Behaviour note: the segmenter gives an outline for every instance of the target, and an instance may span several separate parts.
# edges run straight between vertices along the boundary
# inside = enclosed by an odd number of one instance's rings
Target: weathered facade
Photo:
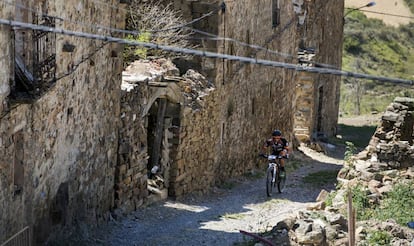
[[[114,167],[117,161],[120,96],[120,91],[122,64],[122,54],[116,44],[106,44],[100,41],[34,31],[27,29],[0,25],[1,72],[0,83],[1,93],[0,148],[0,202],[2,210],[0,214],[0,243],[26,226],[30,226],[38,243],[44,241],[54,229],[60,226],[69,226],[76,221],[87,220],[93,222],[104,220],[113,204]],[[115,28],[123,28],[124,18],[121,9],[114,9],[107,5],[96,5],[92,2],[66,1],[32,1],[5,1],[0,4],[0,18],[30,23],[43,23],[45,15],[55,16],[54,26],[67,30],[91,32],[99,32],[93,25],[102,25]],[[38,73],[39,61],[52,66],[53,70],[44,70],[43,74]],[[43,55],[45,59],[34,57],[33,50],[38,57]],[[109,1],[113,5],[118,5],[118,1]],[[100,33],[109,35],[109,31],[101,31]],[[52,58],[47,64],[46,57]]]
[[[304,66],[310,66],[322,68],[340,69],[342,58],[343,17],[344,1],[319,1],[295,1],[304,3],[295,9],[302,18],[299,19],[298,34],[299,62]],[[340,80],[339,76],[301,72],[295,77],[297,82],[294,132],[296,137],[301,141],[313,141],[319,138],[324,138],[334,136],[337,131],[336,127],[338,118]],[[330,13],[325,15],[322,13]]]
[[[203,75],[181,67],[181,72],[166,60],[153,64],[138,63],[136,70],[126,71],[121,88],[121,55],[119,46],[90,39],[83,39],[60,34],[35,33],[20,28],[13,30],[7,26],[0,26],[0,44],[6,55],[1,57],[0,90],[1,107],[0,134],[0,201],[8,212],[0,214],[0,243],[27,225],[34,228],[38,242],[46,239],[51,229],[70,225],[77,221],[95,222],[105,218],[110,209],[122,209],[125,213],[155,199],[153,195],[178,197],[191,192],[206,192],[211,186],[260,166],[257,156],[260,146],[273,129],[280,128],[293,143],[297,108],[301,107],[297,87],[306,75],[293,70],[203,57],[194,58]],[[190,21],[212,11],[216,13],[193,24],[195,28],[217,35],[218,39],[206,39],[199,43],[204,50],[232,55],[290,63],[297,63],[298,48],[316,47],[316,62],[339,64],[340,33],[321,32],[321,30],[342,29],[342,22],[324,20],[335,14],[342,15],[343,4],[334,9],[334,3],[329,3],[322,15],[318,8],[325,5],[322,1],[265,0],[229,1],[224,2],[176,0],[173,5]],[[2,2],[1,18],[10,18],[31,23],[43,23],[65,29],[95,33],[94,25],[123,28],[124,8],[117,0],[103,5],[73,1],[33,1],[26,6],[59,18],[38,21],[33,13],[26,13],[17,7],[21,0],[11,7]],[[311,93],[306,97],[311,114],[300,117],[309,119],[308,134],[316,128],[328,135],[333,133],[337,115],[334,104],[330,100],[338,100],[339,81],[327,75],[312,75],[309,80]],[[321,110],[316,110],[321,103],[328,104]],[[153,189],[151,183],[157,183],[159,189]],[[321,116],[321,124],[313,123]],[[105,35],[110,35],[108,31],[99,30]],[[318,96],[321,86],[325,92]],[[262,46],[258,49],[249,44]],[[34,54],[27,51],[35,49]]]
[[[179,195],[192,191],[205,189],[206,181],[197,177],[215,177],[207,184],[212,184],[222,179],[245,172],[259,163],[255,156],[263,140],[275,128],[280,128],[291,141],[296,137],[302,141],[310,140],[321,136],[327,137],[335,134],[338,111],[340,77],[329,75],[305,73],[281,68],[267,67],[230,61],[201,58],[202,68],[214,67],[206,73],[209,79],[213,79],[216,89],[209,97],[204,98],[207,107],[197,112],[191,117],[181,118],[181,128],[194,129],[194,133],[186,134],[178,148],[177,160],[173,161],[173,170],[176,170],[171,180],[170,194]],[[267,1],[225,1],[220,5],[207,1],[174,1],[176,9],[181,9],[188,19],[195,19],[203,16],[211,11],[217,11],[217,15],[213,15],[194,23],[194,27],[211,33],[219,37],[218,41],[207,39],[202,42],[204,50],[239,56],[279,61],[289,63],[298,63],[298,52],[305,50],[312,50],[313,58],[307,65],[341,68],[342,26],[343,1],[291,1],[269,0]],[[253,44],[263,47],[259,50],[248,44]],[[187,136],[197,136],[194,140]],[[208,108],[215,109],[212,113]]]

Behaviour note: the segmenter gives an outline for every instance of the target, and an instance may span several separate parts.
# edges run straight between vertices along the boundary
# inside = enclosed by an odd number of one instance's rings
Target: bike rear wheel
[[[272,192],[274,184],[272,181],[273,179],[273,168],[268,168],[267,171],[266,184],[266,188],[267,196],[270,197],[272,196]]]

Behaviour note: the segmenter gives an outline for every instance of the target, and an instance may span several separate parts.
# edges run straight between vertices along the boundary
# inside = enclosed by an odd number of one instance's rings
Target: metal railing
[[[30,226],[27,226],[0,245],[1,246],[32,246],[32,232]]]

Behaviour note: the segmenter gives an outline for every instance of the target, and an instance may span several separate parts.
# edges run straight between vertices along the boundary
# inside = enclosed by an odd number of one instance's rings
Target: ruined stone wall
[[[361,159],[371,159],[369,160],[385,163],[392,169],[397,169],[410,167],[414,165],[414,99],[412,98],[397,97],[387,108],[381,118],[381,122],[370,141],[369,145],[364,152],[361,153],[360,157],[365,156]]]
[[[120,96],[120,88],[122,64],[122,56],[117,45],[107,44],[97,41],[58,35],[56,48],[57,82],[44,96],[31,104],[15,106],[0,122],[0,144],[2,153],[0,157],[0,203],[5,213],[0,213],[0,242],[11,236],[25,226],[31,226],[34,230],[35,240],[39,243],[45,240],[53,230],[63,226],[69,226],[79,221],[94,223],[105,218],[109,210],[113,205],[114,168],[117,161]],[[48,4],[46,9],[37,6],[42,2],[33,1],[33,5],[53,16],[61,16],[74,22],[61,21],[57,27],[73,31],[98,32],[87,25],[101,25],[122,28],[124,20],[122,10],[113,8],[107,5],[119,6],[117,1],[112,1],[106,5],[96,5],[92,3],[59,0]],[[68,43],[76,46],[73,52],[63,52],[63,45]],[[6,35],[7,28],[2,28],[1,36]],[[82,25],[78,22],[89,24]]]
[[[139,207],[147,202],[149,194],[148,175],[154,164],[149,160],[153,146],[151,139],[156,122],[152,122],[157,115],[158,99],[168,99],[171,104],[167,105],[166,113],[161,121],[163,124],[163,139],[167,142],[162,142],[161,161],[161,175],[163,178],[164,184],[162,188],[168,187],[169,173],[168,167],[172,161],[170,157],[173,153],[172,143],[168,142],[173,130],[173,126],[172,118],[178,117],[179,111],[173,115],[171,113],[175,107],[183,97],[183,91],[175,91],[176,95],[168,96],[174,91],[168,87],[168,85],[175,86],[174,81],[166,82],[166,77],[171,76],[178,78],[179,70],[173,65],[171,61],[165,59],[153,60],[155,61],[139,60],[129,65],[123,73],[123,77],[121,99],[121,126],[119,132],[119,140],[118,161],[115,174],[115,208],[119,208],[124,212],[129,212]],[[168,193],[167,188],[164,194]]]
[[[298,30],[299,48],[303,50],[311,50],[315,55],[313,58],[313,66],[340,69],[342,56],[343,17],[344,1],[297,1],[297,13],[302,16]],[[295,125],[297,136],[302,140],[311,140],[318,137],[326,137],[333,136],[336,132],[337,118],[338,120],[340,77],[338,76],[317,74],[302,74],[298,76],[297,104],[296,109],[297,115]]]
[[[115,174],[115,207],[120,208],[127,212],[135,209],[143,204],[148,195],[147,182],[147,162],[148,156],[146,123],[146,119],[142,117],[141,113],[144,106],[143,102],[149,97],[148,88],[145,86],[135,86],[129,89],[126,89],[121,92],[121,127],[119,131],[119,140],[118,161]]]

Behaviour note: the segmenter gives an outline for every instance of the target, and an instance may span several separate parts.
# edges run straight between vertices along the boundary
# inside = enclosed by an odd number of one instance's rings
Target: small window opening
[[[277,27],[280,23],[280,13],[279,0],[272,0],[272,26],[273,28]]]

